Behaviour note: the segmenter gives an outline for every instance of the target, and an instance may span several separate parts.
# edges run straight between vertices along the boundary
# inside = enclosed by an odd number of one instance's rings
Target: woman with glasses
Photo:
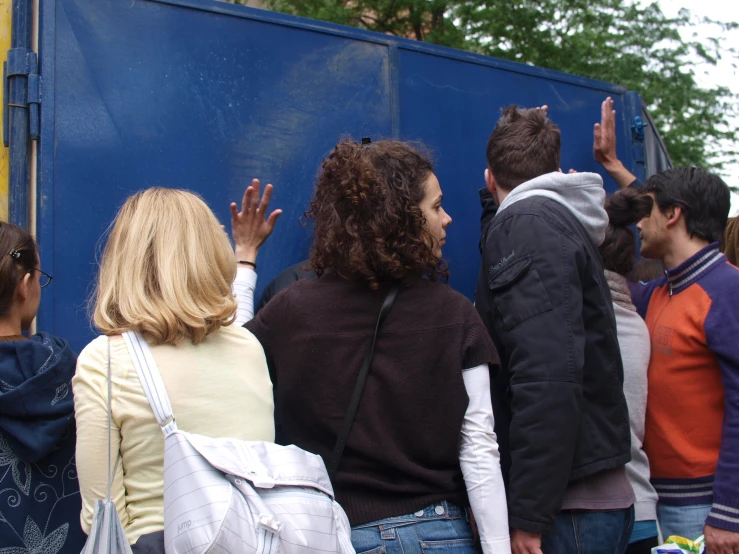
[[[42,289],[51,282],[51,276],[41,270],[37,246],[32,236],[20,227],[0,221],[0,552],[41,552],[50,554],[81,551],[86,537],[79,524],[81,501],[75,463],[75,424],[71,380],[74,375],[77,357],[65,340],[43,332],[26,336],[37,313]]]

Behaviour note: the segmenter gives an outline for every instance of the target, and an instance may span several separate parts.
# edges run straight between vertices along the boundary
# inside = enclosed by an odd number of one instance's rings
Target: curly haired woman
[[[319,278],[299,281],[273,298],[247,326],[263,344],[275,386],[277,442],[296,445],[320,455],[328,462],[348,407],[363,358],[371,345],[377,315],[392,283],[403,284],[394,304],[378,334],[369,374],[340,465],[332,478],[335,491],[353,526],[352,540],[357,552],[476,552],[466,505],[471,505],[485,553],[510,553],[507,513],[489,391],[490,367],[499,363],[495,349],[471,303],[444,283],[448,273],[441,255],[451,218],[443,209],[441,189],[430,161],[409,144],[388,140],[364,145],[344,140],[324,159],[308,215],[316,230],[310,262]]]

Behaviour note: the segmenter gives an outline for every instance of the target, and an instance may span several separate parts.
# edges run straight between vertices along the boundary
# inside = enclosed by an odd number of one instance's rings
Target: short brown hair
[[[609,223],[603,243],[599,247],[605,268],[626,277],[632,270],[636,260],[635,236],[629,226],[650,215],[653,203],[651,197],[635,189],[629,188],[621,190],[606,200],[605,207],[609,217]]]
[[[548,117],[545,111],[539,108],[525,109],[512,105],[502,110],[501,117],[489,138],[486,152],[488,166],[494,177],[498,186],[507,191],[511,191],[519,185],[541,175],[559,170],[560,162],[560,129]]]
[[[309,263],[319,276],[328,271],[333,271],[347,279],[366,282],[371,289],[377,289],[382,281],[401,280],[406,282],[423,276],[433,280],[448,276],[445,263],[432,252],[433,241],[425,228],[426,220],[419,205],[425,194],[424,183],[433,171],[432,161],[412,145],[398,141],[380,141],[364,145],[345,139],[335,147],[321,165],[315,193],[309,209],[305,215],[313,221],[315,234]]]

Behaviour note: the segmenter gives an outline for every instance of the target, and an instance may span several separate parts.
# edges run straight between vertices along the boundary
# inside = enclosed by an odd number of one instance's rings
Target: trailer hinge
[[[38,61],[37,54],[29,49],[21,48],[15,48],[8,51],[7,60],[3,65],[5,107],[3,117],[3,138],[5,146],[9,146],[9,108],[21,108],[29,110],[29,135],[31,140],[38,140],[40,133],[39,107],[41,102],[41,77],[38,73]],[[10,81],[11,77],[26,77],[27,93],[25,103],[11,103],[9,98],[10,88]]]
[[[645,132],[644,130],[648,125],[641,116],[635,116],[632,126],[631,126],[633,138],[638,141],[645,141]]]

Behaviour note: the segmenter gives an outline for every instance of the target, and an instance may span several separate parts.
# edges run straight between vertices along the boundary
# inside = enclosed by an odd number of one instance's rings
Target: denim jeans
[[[564,510],[557,515],[555,527],[553,533],[542,535],[542,549],[544,554],[624,554],[628,546],[634,523],[634,508],[621,510],[593,511],[569,510]]]
[[[165,554],[164,547],[164,531],[159,531],[140,536],[135,545],[131,545],[132,553],[135,554]]]
[[[352,527],[352,542],[357,554],[421,554],[429,552],[440,554],[447,552],[458,554],[477,554],[473,538],[473,534],[466,511],[445,501],[410,514],[388,518]]]
[[[658,520],[663,539],[673,535],[681,536],[688,539],[693,540],[703,534],[704,525],[711,508],[710,504],[690,506],[680,506],[666,505],[658,502],[657,509]]]

